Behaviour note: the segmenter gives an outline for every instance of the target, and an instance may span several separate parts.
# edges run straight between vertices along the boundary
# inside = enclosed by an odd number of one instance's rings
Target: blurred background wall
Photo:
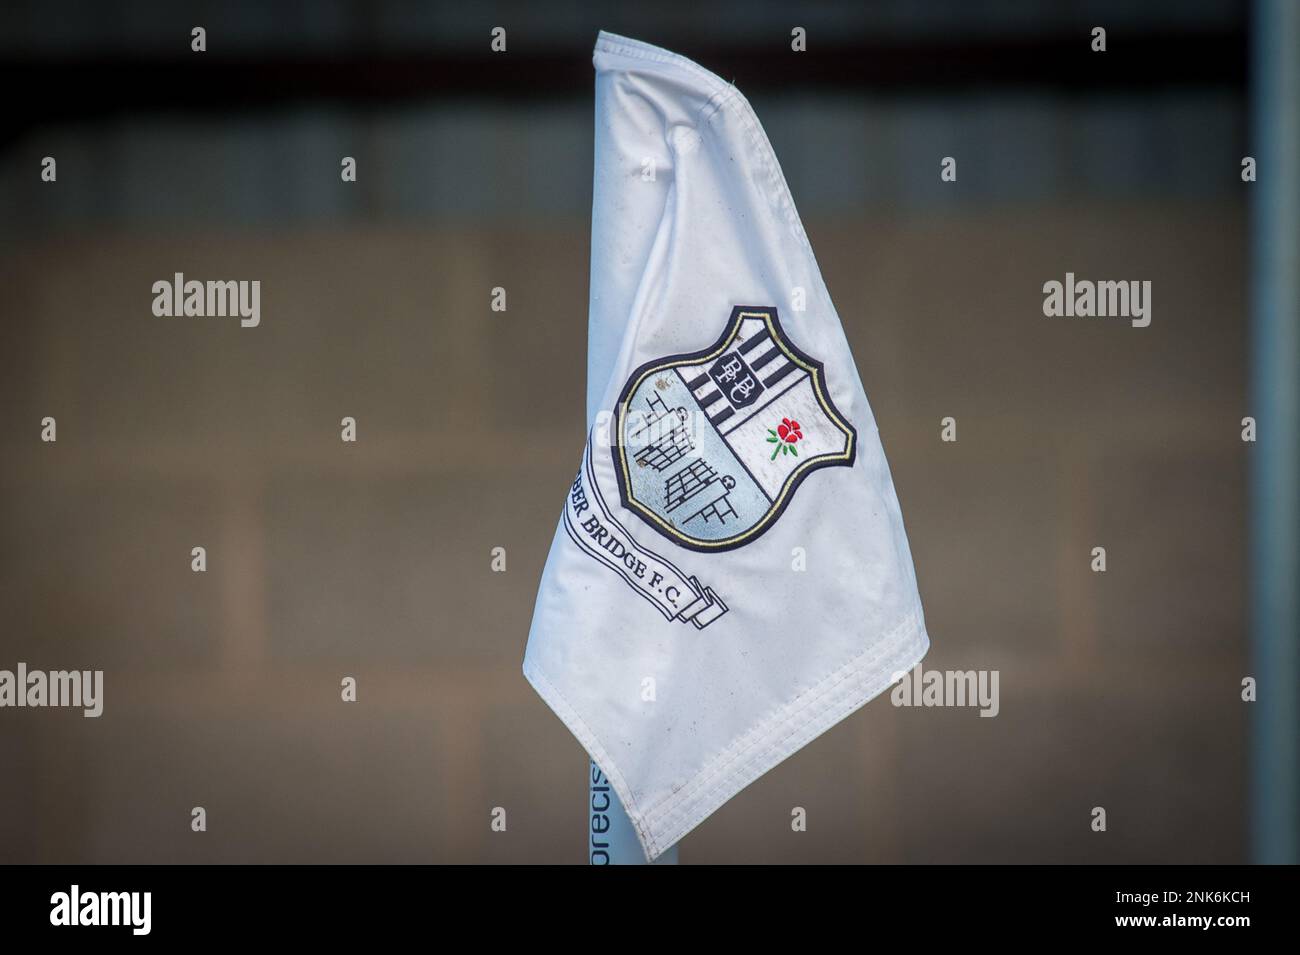
[[[1246,584],[1246,289],[1247,13],[1234,2],[688,4],[188,3],[29,3],[0,9],[0,52],[11,117],[0,137],[0,399],[0,668],[104,669],[105,711],[0,710],[0,862],[583,861],[586,756],[519,672],[537,581],[582,444],[593,96],[589,49],[601,27],[676,49],[735,82],[751,99],[779,155],[866,382],[902,503],[933,644],[923,668],[1000,670],[1001,711],[895,708],[882,696],[749,788],[683,841],[682,861],[1236,862],[1247,859]],[[1153,322],[1043,318],[1041,285],[1070,271],[1082,278],[1151,280]],[[151,284],[173,276],[262,281],[262,322],[153,317]],[[808,53],[789,52],[791,27],[808,29]],[[1109,832],[1089,831],[1091,807],[1107,807]],[[1089,51],[1091,27],[1108,29],[1108,53]],[[189,52],[191,27],[206,27],[208,53]],[[939,181],[941,157],[958,158],[958,182]],[[507,28],[508,53],[489,51],[491,27]],[[57,157],[58,182],[40,182],[41,157]],[[341,157],[357,157],[358,182],[340,182]],[[39,441],[42,417],[58,419],[58,443]],[[356,417],[359,441],[340,442],[341,417]],[[190,572],[192,547],[208,548],[208,572]],[[958,442],[938,440],[943,416],[957,418]],[[342,677],[358,679],[358,702],[340,702]],[[208,810],[208,832],[190,832],[193,806]],[[808,832],[790,831],[794,805],[808,809]],[[507,808],[508,832],[489,831],[495,806]],[[1107,548],[1108,572],[1090,571],[1094,546]],[[492,548],[507,548],[507,572],[491,572]],[[508,311],[490,310],[492,288],[507,289]]]

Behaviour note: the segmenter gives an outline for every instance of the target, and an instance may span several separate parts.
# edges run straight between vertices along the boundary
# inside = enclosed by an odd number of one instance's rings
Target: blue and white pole
[[[588,835],[589,863],[595,865],[620,864],[648,864],[631,822],[607,778],[594,762],[590,762],[588,812],[589,816]],[[655,864],[677,864],[677,846],[673,845],[656,860]]]

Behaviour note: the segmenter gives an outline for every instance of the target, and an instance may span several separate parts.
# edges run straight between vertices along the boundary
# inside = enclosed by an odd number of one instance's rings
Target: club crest
[[[734,549],[755,540],[778,519],[802,481],[817,468],[854,464],[857,433],[829,399],[822,364],[799,350],[785,338],[775,308],[737,306],[716,345],[696,353],[669,356],[644,364],[631,375],[619,398],[613,432],[613,453],[622,504],[654,529],[683,547],[705,552]]]

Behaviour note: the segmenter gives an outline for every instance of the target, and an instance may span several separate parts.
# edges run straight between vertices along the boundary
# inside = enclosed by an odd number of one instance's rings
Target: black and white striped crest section
[[[765,389],[755,403],[741,408],[734,405],[708,374],[708,369],[718,358],[699,365],[679,365],[677,371],[697,401],[712,425],[725,435],[734,430],[777,398],[809,376],[805,370],[793,362],[772,338],[766,322],[760,318],[747,318],[742,321],[736,338],[721,357],[738,354]]]

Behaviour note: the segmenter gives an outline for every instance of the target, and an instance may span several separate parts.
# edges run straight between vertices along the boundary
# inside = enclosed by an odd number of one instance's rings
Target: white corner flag
[[[565,503],[539,589],[522,672],[606,774],[652,861],[748,784],[874,697],[920,661],[929,646],[901,514],[874,420],[843,332],[774,153],[753,110],[737,89],[689,60],[654,46],[602,32],[595,47],[596,110],[586,449]]]

